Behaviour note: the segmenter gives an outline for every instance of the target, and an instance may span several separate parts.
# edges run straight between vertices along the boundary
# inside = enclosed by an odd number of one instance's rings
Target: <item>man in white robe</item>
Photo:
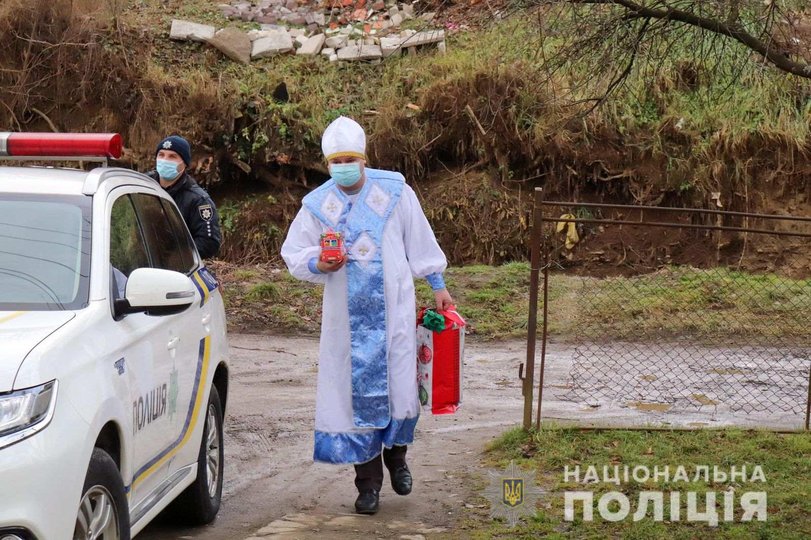
[[[412,441],[420,411],[416,363],[416,310],[413,278],[426,278],[434,291],[437,309],[448,309],[453,302],[441,275],[448,265],[415,194],[399,173],[366,168],[364,128],[351,119],[341,116],[326,128],[321,142],[332,178],[304,198],[302,208],[291,225],[281,253],[293,277],[324,284],[316,408],[314,460],[321,462],[355,465],[355,483],[359,493],[355,505],[357,513],[374,514],[378,509],[384,462],[389,472],[393,489],[404,496],[411,492],[412,478],[405,459],[407,447]],[[341,232],[347,252],[341,261],[329,262],[320,261],[320,237],[327,231]]]

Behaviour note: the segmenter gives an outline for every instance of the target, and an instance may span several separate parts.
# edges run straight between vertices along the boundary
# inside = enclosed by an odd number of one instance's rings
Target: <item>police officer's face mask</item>
[[[352,162],[348,163],[335,163],[330,165],[330,172],[335,182],[339,185],[345,187],[350,187],[358,183],[361,178],[361,164],[358,162]]]
[[[171,180],[176,178],[179,174],[179,169],[178,171],[179,164],[173,161],[166,160],[162,159],[156,159],[156,169],[160,177],[165,180]]]

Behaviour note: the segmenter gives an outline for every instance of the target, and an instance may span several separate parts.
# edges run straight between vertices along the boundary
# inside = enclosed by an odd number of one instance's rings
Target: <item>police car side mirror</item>
[[[150,268],[140,268],[133,271],[127,280],[124,299],[115,300],[115,308],[116,316],[144,312],[148,315],[167,315],[179,313],[188,308],[194,302],[196,290],[190,278],[183,274],[169,270]]]

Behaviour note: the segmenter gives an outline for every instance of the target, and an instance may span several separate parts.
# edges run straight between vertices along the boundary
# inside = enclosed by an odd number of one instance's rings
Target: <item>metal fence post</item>
[[[808,390],[806,409],[805,422],[805,430],[807,431],[811,430],[811,365],[809,365]]]
[[[534,382],[535,353],[537,329],[537,312],[540,258],[540,240],[542,236],[542,214],[541,203],[543,199],[541,188],[535,188],[532,231],[531,236],[531,272],[530,276],[528,325],[527,342],[526,372],[523,377],[522,393],[524,397],[524,404],[523,427],[526,431],[532,427],[532,413]]]
[[[536,429],[540,431],[545,369],[546,350],[548,334],[548,294],[549,272],[550,260],[548,247],[543,239],[543,281],[543,313],[542,332],[541,355],[538,390],[538,400],[536,420]]]

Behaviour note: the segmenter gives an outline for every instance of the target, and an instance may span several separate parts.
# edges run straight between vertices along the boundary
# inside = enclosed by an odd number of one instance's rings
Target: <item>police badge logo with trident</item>
[[[538,496],[546,492],[534,486],[532,475],[524,473],[511,461],[504,472],[489,472],[490,484],[484,494],[491,504],[491,517],[496,518],[505,518],[510,527],[516,526],[520,517],[535,514],[535,503]]]

